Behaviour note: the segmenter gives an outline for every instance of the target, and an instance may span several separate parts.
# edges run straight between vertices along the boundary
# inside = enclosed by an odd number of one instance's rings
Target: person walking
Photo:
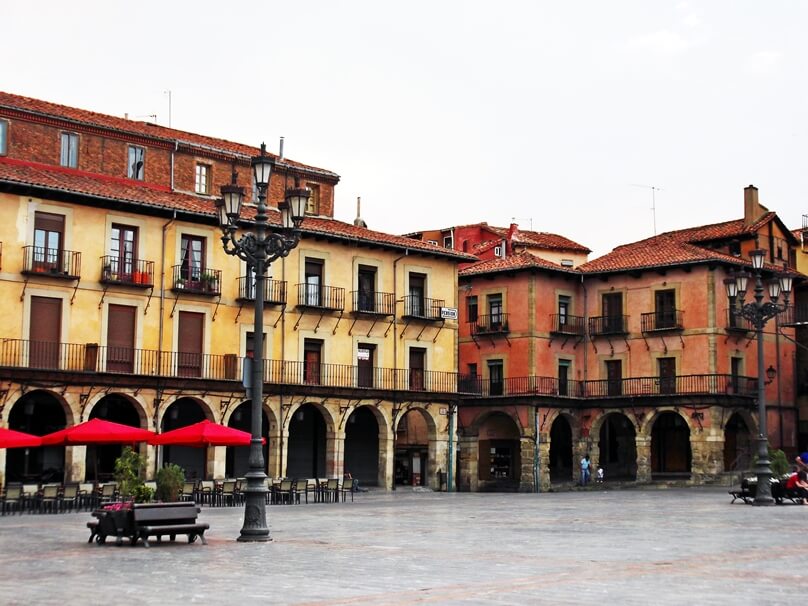
[[[584,458],[580,461],[581,471],[581,485],[586,486],[589,482],[591,471],[591,463],[589,454],[586,454]]]

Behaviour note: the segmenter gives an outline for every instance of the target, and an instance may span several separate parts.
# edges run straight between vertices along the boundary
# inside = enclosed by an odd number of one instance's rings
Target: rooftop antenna
[[[656,186],[651,185],[635,184],[629,184],[632,186],[641,188],[650,189],[651,195],[651,206],[653,221],[653,231],[654,235],[657,235],[656,217],[655,198],[655,191],[665,191],[661,188]]]
[[[163,93],[168,95],[168,127],[171,128],[172,120],[172,90],[167,90]]]

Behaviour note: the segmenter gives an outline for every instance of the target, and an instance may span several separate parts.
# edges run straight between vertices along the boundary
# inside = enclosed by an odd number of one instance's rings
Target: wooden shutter
[[[202,373],[204,314],[193,312],[181,312],[179,313],[178,328],[178,353],[177,372],[179,376],[200,377]]]
[[[133,373],[134,356],[136,321],[136,307],[110,304],[108,308],[107,353],[107,370],[111,372],[118,372]]]
[[[29,366],[39,368],[59,368],[59,355],[61,331],[62,299],[32,296],[31,301]]]

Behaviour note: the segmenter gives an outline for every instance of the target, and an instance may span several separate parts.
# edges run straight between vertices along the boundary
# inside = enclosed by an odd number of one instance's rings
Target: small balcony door
[[[504,369],[502,360],[489,360],[487,364],[489,377],[490,395],[495,396],[503,395],[504,391]]]
[[[655,293],[655,329],[675,328],[676,324],[676,317],[675,294],[675,290],[662,290]]]
[[[568,379],[570,367],[570,360],[559,360],[558,365],[558,394],[564,396],[568,395]]]
[[[323,263],[319,260],[306,259],[305,264],[305,299],[306,305],[314,307],[320,307],[322,303],[323,269]]]
[[[607,377],[607,395],[612,396],[618,396],[622,394],[622,361],[618,360],[610,360],[605,362],[606,373]]]
[[[110,254],[111,258],[111,265],[109,270],[113,275],[105,277],[126,282],[132,281],[133,274],[137,269],[136,265],[137,249],[137,228],[125,225],[113,224],[111,228]]]
[[[663,394],[671,394],[676,392],[676,369],[675,358],[659,358],[658,361],[659,383],[659,391]]]
[[[605,317],[604,324],[604,333],[618,333],[623,332],[623,302],[621,293],[607,293],[602,295],[602,304],[603,316]]]
[[[364,312],[375,312],[375,294],[376,272],[375,268],[364,266],[360,266],[358,274],[358,310]]]
[[[425,314],[425,291],[426,275],[415,273],[410,273],[409,276],[410,311],[410,315],[417,317],[423,317]]]
[[[304,383],[316,385],[321,384],[322,341],[315,339],[306,339],[304,343],[304,377],[303,375]]]
[[[181,240],[181,252],[182,256],[181,265],[181,278],[188,281],[195,282],[200,282],[204,267],[205,238],[183,234]]]
[[[51,213],[35,212],[34,245],[32,269],[37,272],[62,272],[66,269],[62,266],[64,231],[64,216]]]
[[[411,390],[425,390],[425,362],[426,350],[422,348],[410,348],[409,353],[409,382]]]
[[[134,356],[136,321],[136,307],[132,306],[110,304],[108,308],[107,349],[106,368],[109,372],[132,373],[134,365]]]
[[[36,368],[59,369],[62,305],[62,299],[55,298],[32,296],[30,308],[30,336],[29,367]]]
[[[492,295],[488,295],[487,300],[490,326],[488,327],[493,331],[498,331],[502,329],[503,317],[503,302],[501,294],[496,294]]]
[[[186,312],[179,312],[178,333],[177,374],[183,377],[202,377],[203,346],[204,313]]]
[[[375,344],[359,343],[357,350],[357,370],[358,374],[357,379],[358,387],[362,387],[369,388],[374,386]]]

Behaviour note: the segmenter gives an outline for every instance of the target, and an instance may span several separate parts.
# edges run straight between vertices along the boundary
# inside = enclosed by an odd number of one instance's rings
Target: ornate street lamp
[[[307,189],[297,187],[286,191],[286,199],[280,206],[283,227],[269,229],[266,200],[274,159],[266,155],[266,146],[262,143],[259,156],[253,157],[251,163],[258,195],[255,222],[255,232],[245,232],[236,240],[236,234],[244,193],[242,188],[236,184],[235,172],[231,184],[221,187],[222,198],[216,201],[218,219],[223,235],[221,239],[226,253],[244,260],[248,265],[248,270],[255,273],[254,351],[252,370],[251,415],[251,438],[249,458],[249,469],[246,478],[244,523],[237,541],[271,541],[266,518],[266,478],[261,437],[264,370],[264,343],[263,326],[265,274],[270,263],[279,258],[285,257],[298,245],[300,238],[300,225],[304,218],[309,193]]]
[[[757,440],[758,450],[756,467],[757,485],[754,505],[769,505],[773,503],[770,482],[772,474],[768,452],[768,441],[765,396],[765,385],[772,381],[776,372],[774,368],[764,369],[763,329],[767,322],[787,309],[792,283],[792,276],[785,272],[778,275],[767,283],[770,301],[764,303],[764,290],[762,274],[766,250],[756,249],[750,252],[755,283],[754,300],[748,303],[744,303],[749,275],[744,271],[736,273],[734,278],[728,278],[724,280],[728,297],[730,301],[730,313],[747,320],[754,326],[757,338],[757,365],[759,433]],[[783,303],[778,302],[782,293]]]

